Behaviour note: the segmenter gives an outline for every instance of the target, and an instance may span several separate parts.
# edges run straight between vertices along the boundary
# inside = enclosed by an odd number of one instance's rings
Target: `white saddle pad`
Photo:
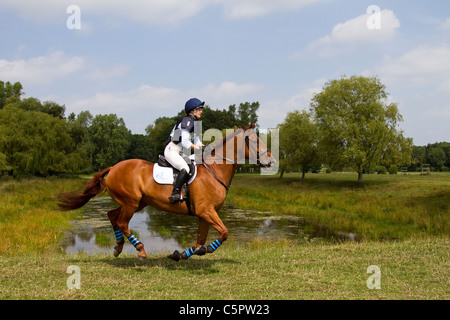
[[[155,181],[159,184],[173,184],[174,182],[173,169],[172,167],[162,167],[155,163],[153,169],[153,177]],[[197,167],[194,162],[194,173],[190,179],[189,178],[188,184],[191,184],[194,180],[196,176],[197,172]]]

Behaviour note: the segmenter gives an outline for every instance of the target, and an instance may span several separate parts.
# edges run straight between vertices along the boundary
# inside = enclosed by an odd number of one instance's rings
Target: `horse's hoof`
[[[138,258],[139,262],[144,263],[147,261],[147,257],[146,256],[142,256],[138,255]]]
[[[206,254],[206,248],[203,246],[201,246],[197,248],[194,252],[194,254],[201,256]]]
[[[175,250],[173,253],[168,256],[168,258],[169,258],[177,262],[181,259],[181,255],[178,250]]]
[[[119,252],[119,249],[118,251],[115,247],[113,253],[115,255],[113,256],[117,258],[120,254],[122,252]]]

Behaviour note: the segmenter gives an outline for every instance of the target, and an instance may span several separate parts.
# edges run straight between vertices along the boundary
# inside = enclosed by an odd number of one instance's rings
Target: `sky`
[[[51,100],[66,106],[66,115],[88,110],[94,115],[114,113],[125,120],[127,128],[136,134],[144,134],[146,127],[162,116],[172,117],[184,108],[184,103],[193,96],[203,100],[213,109],[227,109],[230,104],[259,101],[258,121],[261,129],[273,128],[283,122],[288,112],[309,109],[311,99],[328,81],[351,75],[377,76],[386,87],[390,102],[396,102],[404,119],[398,127],[418,145],[450,140],[450,0],[421,1],[307,0],[133,0],[124,1],[103,0],[0,0],[0,81],[22,82],[25,94],[22,98],[35,97],[42,101]]]

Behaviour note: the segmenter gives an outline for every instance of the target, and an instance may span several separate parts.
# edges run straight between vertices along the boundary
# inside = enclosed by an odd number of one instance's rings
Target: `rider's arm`
[[[194,149],[198,149],[201,147],[197,145],[192,143],[190,140],[190,134],[187,130],[183,129],[181,129],[181,140],[182,146],[186,149],[190,149],[190,148]],[[195,142],[195,139],[194,140]]]

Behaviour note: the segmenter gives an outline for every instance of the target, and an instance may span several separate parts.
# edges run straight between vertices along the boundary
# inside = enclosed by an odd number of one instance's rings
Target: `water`
[[[318,226],[295,216],[281,216],[271,213],[241,210],[229,208],[224,208],[218,213],[229,232],[229,239],[241,243],[252,241],[256,237],[269,240],[283,238],[301,241],[314,241],[318,240],[327,241],[358,240],[355,234],[347,234],[333,231],[328,228]],[[195,244],[196,240],[198,221],[197,217],[183,216],[162,212],[148,206],[141,211],[135,213],[128,226],[144,245],[147,253],[168,253],[177,250],[183,250]],[[104,253],[111,253],[116,241],[111,225],[106,213],[118,206],[110,197],[93,198],[84,208],[81,214],[82,218],[71,222],[72,228],[68,230],[61,242],[62,249],[69,253],[84,251],[89,254]],[[136,253],[135,248],[126,240],[123,253]],[[218,237],[218,232],[211,227],[208,236],[208,243]]]

